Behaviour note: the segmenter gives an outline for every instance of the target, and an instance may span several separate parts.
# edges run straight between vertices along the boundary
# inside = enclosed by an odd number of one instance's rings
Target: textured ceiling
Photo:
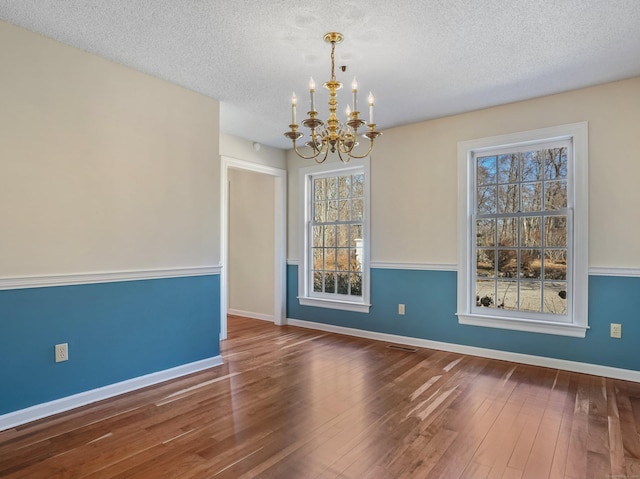
[[[376,95],[376,120],[382,129],[640,75],[640,0],[327,0],[319,2],[283,0],[0,0],[0,18],[12,23],[220,100],[222,131],[275,147],[291,147],[284,135],[290,121],[290,97],[293,90],[299,95],[299,117],[307,110],[307,86],[310,75],[320,84],[330,77],[330,47],[321,40],[326,31],[342,31],[346,40],[336,47],[336,66],[347,65],[347,73],[335,72],[345,86],[339,96],[339,113],[347,103],[352,78],[356,76],[360,85],[362,106],[370,89]],[[327,115],[325,90],[316,93],[322,119]]]

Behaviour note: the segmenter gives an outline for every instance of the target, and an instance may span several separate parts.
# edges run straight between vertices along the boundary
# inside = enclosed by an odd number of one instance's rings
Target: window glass
[[[311,183],[313,188],[312,195],[313,199],[311,216],[312,256],[310,275],[313,280],[313,292],[322,295],[362,296],[363,267],[361,250],[363,241],[364,211],[364,175],[349,173],[314,179]]]
[[[475,180],[476,202],[474,211],[476,234],[474,247],[475,265],[475,307],[567,316],[566,299],[561,298],[558,292],[566,290],[566,285],[557,280],[567,281],[568,219],[567,214],[557,214],[567,207],[567,147],[553,148],[536,148],[508,153],[482,155],[475,159]]]

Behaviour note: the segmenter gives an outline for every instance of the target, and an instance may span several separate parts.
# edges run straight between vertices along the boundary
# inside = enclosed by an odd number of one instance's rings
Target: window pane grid
[[[364,211],[364,201],[363,174],[316,178],[313,182],[313,197],[310,227],[313,236],[322,236],[321,253],[314,250],[310,271],[313,282],[314,293],[362,296],[362,275],[361,252]]]
[[[476,261],[475,268],[475,307],[488,307],[527,312],[566,315],[568,230],[567,185],[567,148],[561,147],[487,156],[476,158],[475,179],[475,213],[473,219],[476,237],[474,248]]]

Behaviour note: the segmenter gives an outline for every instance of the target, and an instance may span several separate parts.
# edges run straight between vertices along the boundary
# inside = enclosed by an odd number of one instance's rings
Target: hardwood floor
[[[181,478],[434,478],[569,479],[640,478],[640,384],[432,350],[405,351],[381,342],[292,327],[278,327],[265,322],[229,316],[229,339],[222,343],[223,366],[97,403],[0,433],[0,478]]]

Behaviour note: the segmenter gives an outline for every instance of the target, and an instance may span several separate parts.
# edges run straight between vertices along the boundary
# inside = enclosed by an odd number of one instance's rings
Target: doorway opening
[[[229,288],[229,226],[230,222],[229,213],[229,183],[230,171],[236,169],[272,176],[275,184],[273,207],[274,226],[273,231],[273,322],[278,325],[285,324],[286,270],[286,171],[281,169],[232,158],[222,156],[221,187],[221,287],[221,315],[220,340],[227,339],[227,323]]]

